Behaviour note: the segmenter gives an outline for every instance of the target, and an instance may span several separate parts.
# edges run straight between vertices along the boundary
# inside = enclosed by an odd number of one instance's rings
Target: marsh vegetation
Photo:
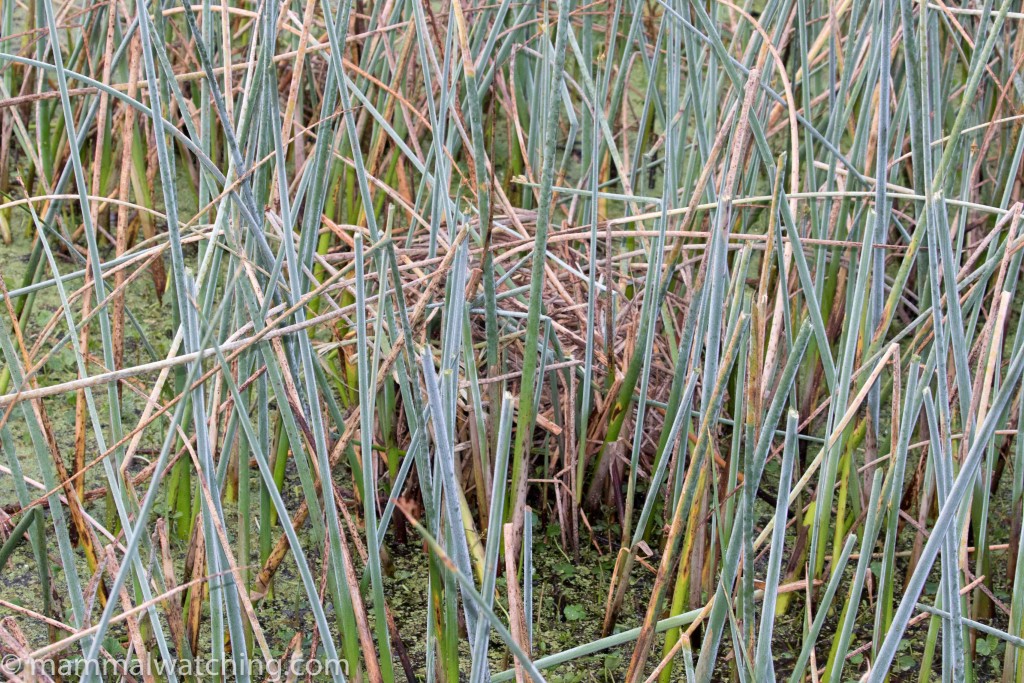
[[[1024,16],[1011,0],[947,3],[937,0],[552,0],[235,0],[230,2],[7,0],[0,9],[0,676],[20,680],[206,681],[199,663],[215,662],[221,680],[490,681],[1024,681],[1024,518],[1022,206]],[[291,678],[270,663],[304,663]]]

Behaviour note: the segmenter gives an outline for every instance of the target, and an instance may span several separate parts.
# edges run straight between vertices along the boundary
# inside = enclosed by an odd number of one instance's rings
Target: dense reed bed
[[[280,2],[9,0],[0,4],[0,353],[0,651],[6,676],[22,680],[628,681],[1024,681],[1024,445],[1021,188],[1024,16],[1011,0],[951,3],[940,0],[543,0],[287,0]]]

